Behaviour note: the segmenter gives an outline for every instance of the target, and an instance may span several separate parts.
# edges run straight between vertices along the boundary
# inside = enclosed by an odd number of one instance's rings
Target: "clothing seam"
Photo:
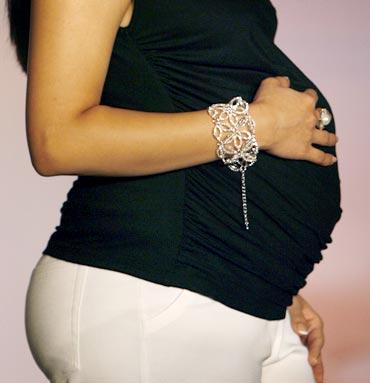
[[[139,281],[137,281],[138,290],[138,303],[139,315],[140,337],[140,383],[149,383],[148,362],[148,355],[146,347],[146,339],[145,334],[143,317],[144,313],[143,304],[142,283]]]
[[[280,353],[284,335],[284,328],[285,322],[288,318],[289,319],[286,314],[286,317],[279,321],[274,344],[275,347],[271,355],[271,363],[276,363],[279,359]]]
[[[85,291],[85,288],[88,270],[86,266],[81,265],[77,265],[74,282],[73,297],[71,313],[71,332],[72,342],[74,353],[73,366],[79,370],[81,366],[80,355],[80,321],[81,305]]]
[[[72,299],[71,310],[71,329],[70,327],[71,333],[72,344],[73,356],[73,367],[77,367],[78,366],[77,359],[76,342],[75,335],[75,313],[76,295],[77,281],[78,269],[78,265],[75,270]]]

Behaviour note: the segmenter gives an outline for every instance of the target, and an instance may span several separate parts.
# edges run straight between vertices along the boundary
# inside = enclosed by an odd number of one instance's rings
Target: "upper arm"
[[[41,168],[45,162],[49,145],[55,135],[61,134],[65,122],[74,118],[86,109],[99,104],[101,95],[115,37],[123,16],[129,5],[131,0],[62,0],[31,0],[31,22],[28,57],[26,106],[26,120],[27,134],[32,161],[35,168]]]

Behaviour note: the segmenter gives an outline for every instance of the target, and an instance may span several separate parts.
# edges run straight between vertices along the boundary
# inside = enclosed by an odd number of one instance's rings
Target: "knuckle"
[[[336,134],[332,133],[329,133],[331,140],[333,144],[334,145],[335,145],[337,141],[337,137]]]
[[[299,149],[299,154],[302,159],[309,159],[310,157],[310,146],[308,145],[302,145]]]
[[[279,81],[278,80],[276,77],[268,76],[270,77],[266,77],[260,82],[263,83],[267,83],[275,81]]]
[[[308,146],[310,144],[315,140],[315,131],[310,126],[310,128],[305,130],[304,134],[302,136]]]
[[[318,97],[318,94],[316,90],[312,88],[309,88],[311,92],[312,92],[315,99],[319,98]]]
[[[332,145],[336,145],[337,141],[337,137],[334,133],[330,133],[330,137],[331,139]]]
[[[321,130],[317,129],[313,128],[315,129],[312,129],[312,139],[315,143],[323,145],[324,143],[323,135]]]
[[[311,105],[315,104],[315,99],[313,95],[311,94],[313,93],[308,92],[304,92],[303,95],[303,101],[307,106],[311,106]]]
[[[333,141],[333,135],[331,133],[327,132],[326,136],[326,140],[327,141],[326,143],[328,147]]]
[[[311,126],[315,126],[317,122],[317,119],[315,115],[314,114],[310,114],[308,120],[308,121],[310,125]]]

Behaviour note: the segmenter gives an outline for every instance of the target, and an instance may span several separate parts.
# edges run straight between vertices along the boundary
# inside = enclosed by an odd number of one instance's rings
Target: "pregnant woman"
[[[322,258],[321,252],[332,240],[330,235],[341,215],[339,178],[335,149],[337,138],[330,105],[312,81],[273,43],[277,25],[276,11],[269,0],[162,0],[50,1],[32,0],[28,62],[17,54],[28,74],[26,120],[32,165],[41,176],[78,175],[61,209],[61,218],[33,270],[27,293],[25,321],[29,345],[37,364],[51,382],[108,383],[310,383],[323,380],[320,374],[315,375],[308,361],[308,349],[291,325],[293,307],[309,273]]]

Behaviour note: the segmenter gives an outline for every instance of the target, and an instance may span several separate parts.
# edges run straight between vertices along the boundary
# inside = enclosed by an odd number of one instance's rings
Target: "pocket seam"
[[[189,303],[193,297],[192,292],[187,289],[183,288],[178,296],[167,306],[161,311],[153,317],[149,318],[145,318],[144,313],[144,309],[142,289],[142,284],[140,284],[139,289],[140,301],[141,313],[141,317],[144,333],[149,334],[153,333],[159,330],[173,322],[177,318],[184,312]]]

